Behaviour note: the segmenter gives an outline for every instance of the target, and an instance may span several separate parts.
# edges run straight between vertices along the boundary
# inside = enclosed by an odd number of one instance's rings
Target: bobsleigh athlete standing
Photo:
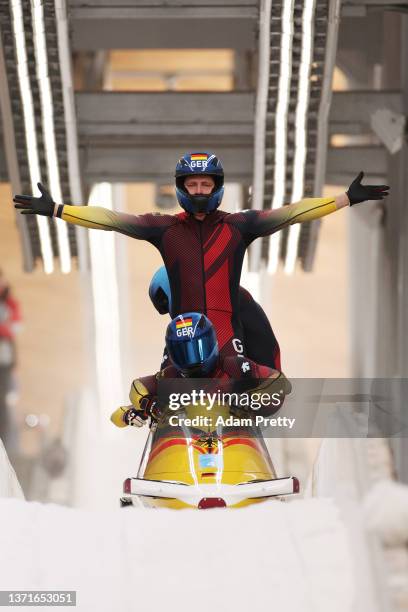
[[[272,210],[252,210],[229,213],[218,210],[224,191],[224,172],[221,162],[213,153],[189,153],[179,159],[175,174],[177,199],[184,212],[172,215],[151,214],[133,215],[116,212],[100,207],[66,205],[54,202],[51,196],[42,185],[38,185],[41,192],[40,197],[18,195],[13,198],[17,208],[22,210],[22,214],[36,214],[59,217],[68,222],[90,228],[116,231],[134,238],[148,241],[160,251],[169,277],[172,299],[172,317],[185,312],[202,312],[211,320],[216,330],[220,351],[224,356],[243,352],[243,337],[238,305],[239,282],[244,255],[247,248],[257,238],[272,234],[292,224],[319,218],[343,208],[368,200],[384,198],[388,193],[388,186],[366,186],[361,184],[363,173],[359,174],[346,192],[333,198],[310,198]]]
[[[248,393],[261,392],[271,397],[275,394],[276,401],[272,404],[257,410],[256,414],[263,416],[274,414],[282,405],[284,398],[291,391],[291,385],[282,372],[256,363],[241,355],[223,356],[219,354],[217,339],[214,327],[209,319],[201,313],[192,312],[179,315],[169,323],[166,333],[166,349],[171,364],[156,374],[135,379],[132,383],[129,396],[132,405],[119,407],[111,416],[112,422],[119,427],[125,427],[129,425],[140,427],[151,417],[157,420],[166,406],[158,405],[158,386],[163,379],[199,378],[214,379],[206,389],[212,391],[221,390],[225,392],[244,391]],[[211,382],[205,379],[205,384]]]

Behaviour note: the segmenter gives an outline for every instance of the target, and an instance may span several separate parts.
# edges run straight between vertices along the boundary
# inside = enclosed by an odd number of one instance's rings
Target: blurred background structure
[[[182,153],[189,150],[214,150],[224,163],[227,183],[223,210],[275,208],[307,196],[341,193],[360,170],[365,170],[367,182],[387,183],[393,188],[387,201],[354,208],[255,242],[251,247],[242,282],[264,306],[281,346],[283,369],[288,377],[408,377],[408,211],[405,205],[408,175],[406,118],[408,110],[408,3],[381,0],[154,0],[43,0],[0,2],[0,266],[22,308],[24,324],[17,341],[16,387],[8,406],[19,437],[10,455],[28,498],[76,504],[91,496],[92,470],[106,470],[107,492],[121,481],[108,460],[110,451],[123,464],[120,474],[137,467],[143,435],[111,431],[108,415],[125,400],[131,379],[158,370],[167,320],[152,309],[147,292],[150,278],[161,262],[158,253],[148,244],[117,235],[71,227],[58,220],[15,214],[11,193],[35,193],[38,180],[47,185],[57,202],[99,205],[133,213],[178,211],[173,188],[173,167]],[[371,446],[367,479],[360,474],[361,496],[380,473],[408,484],[408,446],[405,438],[397,437]],[[322,448],[319,441],[291,440],[272,449],[280,469],[298,473],[305,482],[312,474]],[[90,478],[78,485],[76,452],[80,454]],[[104,437],[107,452],[94,455],[95,437]]]

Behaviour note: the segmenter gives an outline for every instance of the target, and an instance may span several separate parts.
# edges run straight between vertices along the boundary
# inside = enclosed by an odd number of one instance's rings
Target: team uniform
[[[257,392],[261,391],[269,394],[280,393],[283,403],[284,396],[290,392],[291,387],[289,382],[282,373],[266,366],[260,365],[242,356],[230,356],[224,357],[220,355],[213,371],[208,375],[208,379],[216,379],[213,385],[205,390],[213,392],[220,390],[224,392],[245,391]],[[160,381],[166,379],[174,379],[179,380],[184,377],[174,365],[169,365],[155,375],[146,376],[134,380],[131,386],[129,397],[132,404],[138,412],[146,419],[152,414],[155,415],[155,405],[159,392]],[[117,409],[111,416],[112,422],[119,427],[125,427],[129,424],[125,416],[130,407],[126,406]],[[280,409],[281,404],[258,410],[256,414],[269,415]],[[247,383],[246,387],[240,386],[242,382]]]
[[[245,353],[247,357],[261,364],[280,370],[281,368],[280,348],[268,319],[262,308],[253,298],[247,290],[239,286],[239,316],[242,324],[243,332]],[[156,310],[162,315],[169,314],[171,301],[171,294],[168,276],[165,267],[161,266],[154,274],[149,285],[149,296]],[[163,354],[161,369],[168,365],[168,356],[166,348]]]
[[[175,187],[177,200],[185,212],[173,215],[148,214],[135,216],[95,207],[57,205],[44,187],[39,183],[41,197],[18,195],[13,198],[17,209],[22,209],[22,214],[36,214],[59,217],[70,223],[90,228],[117,231],[134,238],[148,241],[158,249],[163,259],[169,278],[172,300],[170,313],[173,317],[184,312],[199,312],[207,315],[215,326],[220,351],[225,355],[243,353],[243,332],[239,316],[239,282],[244,255],[246,250],[253,240],[272,234],[292,224],[320,218],[337,210],[336,198],[318,198],[304,199],[297,203],[266,211],[251,210],[234,213],[229,213],[218,210],[224,191],[224,171],[220,160],[213,154],[198,152],[186,154],[179,159],[175,173]],[[350,206],[370,199],[382,200],[388,193],[389,186],[384,185],[361,185],[362,171],[351,184],[347,192],[347,202]],[[207,177],[207,184],[198,182]]]
[[[159,250],[168,274],[172,296],[171,307],[171,316],[190,311],[205,313],[215,326],[220,350],[224,356],[242,352],[242,344],[245,340],[239,315],[239,284],[243,260],[246,249],[257,238],[269,235],[290,225],[319,218],[336,211],[335,199],[331,198],[312,198],[274,210],[262,211],[251,210],[232,213],[215,210],[199,221],[192,214],[185,212],[173,215],[150,214],[132,215],[113,211],[99,207],[60,205],[56,208],[56,215],[66,221],[84,227],[118,232],[137,239],[148,241]]]
[[[258,304],[247,290],[240,286],[239,291],[239,313],[242,324],[245,353],[250,359],[256,362],[280,371],[281,369],[281,356],[280,347],[269,321],[262,307]]]

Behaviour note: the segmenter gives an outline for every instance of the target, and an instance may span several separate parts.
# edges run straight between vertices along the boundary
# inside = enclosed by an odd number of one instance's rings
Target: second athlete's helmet
[[[181,207],[190,213],[208,213],[217,209],[221,202],[224,191],[224,171],[220,160],[213,154],[205,152],[206,153],[189,153],[182,156],[177,163],[175,172],[176,192],[177,199]],[[184,182],[187,177],[193,175],[208,175],[212,177],[215,183],[212,193],[208,195],[190,195],[184,186]]]
[[[216,365],[219,353],[217,339],[215,330],[211,322],[205,315],[195,312],[184,313],[179,315],[169,323],[166,333],[166,346],[169,357],[175,367],[186,377],[198,377],[207,376],[212,372]]]
[[[149,288],[149,296],[157,311],[161,314],[168,314],[171,310],[171,291],[167,272],[165,266],[162,266],[156,271],[151,280]]]

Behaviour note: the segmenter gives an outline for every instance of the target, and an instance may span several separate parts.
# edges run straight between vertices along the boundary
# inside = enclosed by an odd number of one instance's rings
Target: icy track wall
[[[352,572],[359,589],[356,590],[353,611],[388,612],[406,609],[395,605],[397,598],[390,587],[395,569],[395,562],[391,567],[378,536],[367,529],[369,521],[363,501],[368,492],[377,481],[385,482],[390,480],[392,469],[391,459],[388,447],[383,439],[337,438],[329,438],[322,441],[304,497],[331,498],[336,505],[347,528],[349,543],[352,553]],[[399,578],[394,573],[394,579]]]
[[[23,493],[14,470],[10,463],[2,441],[0,440],[0,498],[17,498],[24,499]]]

